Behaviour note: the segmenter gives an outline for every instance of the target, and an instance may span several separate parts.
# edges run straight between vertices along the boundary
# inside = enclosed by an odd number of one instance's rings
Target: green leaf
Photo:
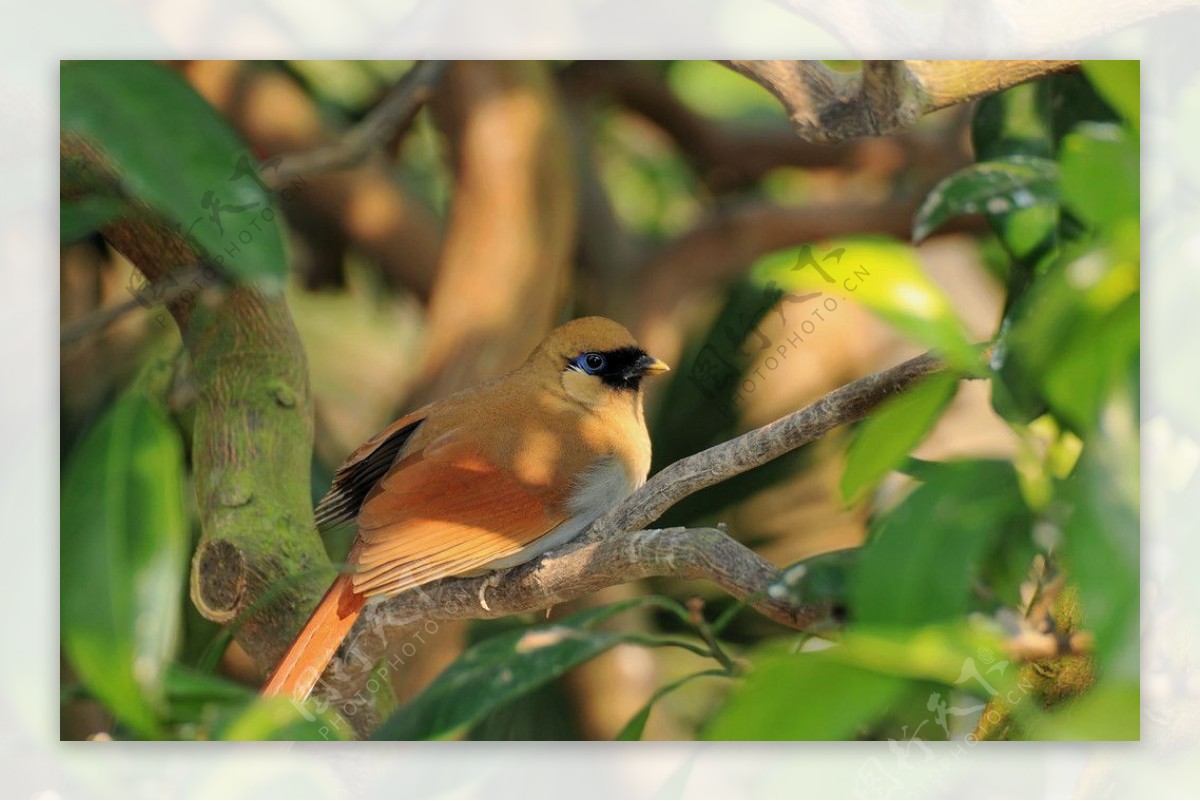
[[[1140,346],[1139,271],[1136,263],[1119,259],[1113,248],[1087,250],[1076,258],[1065,256],[1066,262],[1038,280],[1012,312],[1013,325],[997,351],[998,377],[995,389],[1032,396],[1081,433],[1099,425],[1099,411],[1111,389],[1126,380],[1129,365],[1136,362]]]
[[[182,739],[209,739],[211,724],[227,721],[254,702],[256,695],[249,687],[211,674],[198,671],[182,666],[177,662],[168,666],[165,682],[167,721],[176,726],[176,735]]]
[[[1071,510],[1063,526],[1064,552],[1068,574],[1078,587],[1084,627],[1095,635],[1097,660],[1106,673],[1136,680],[1138,673],[1138,643],[1140,554],[1139,521],[1139,431],[1132,398],[1117,396],[1108,402],[1105,437],[1095,437],[1086,444],[1075,472],[1060,494]]]
[[[786,290],[818,291],[822,293],[819,304],[810,304],[819,314],[835,314],[840,303],[849,300],[859,303],[913,341],[935,349],[956,368],[975,373],[980,370],[978,354],[968,341],[965,328],[944,293],[926,275],[912,246],[884,237],[859,237],[824,241],[818,249],[808,246],[775,252],[758,261],[753,269],[755,279],[768,285],[772,282]],[[816,314],[810,313],[797,323],[797,336],[808,332],[807,326],[817,326]]]
[[[875,521],[852,582],[852,620],[865,625],[917,625],[960,617],[973,607],[971,585],[983,571],[985,559],[1007,535],[1027,541],[1031,536],[1032,518],[1022,497],[1015,471],[1009,462],[980,460],[942,464],[927,483],[917,487],[900,505]]]
[[[257,699],[237,712],[217,727],[214,738],[227,741],[323,741],[348,739],[351,733],[346,724],[333,721],[327,712],[310,713],[304,706],[283,698]]]
[[[841,740],[869,734],[906,739],[935,715],[929,710],[930,683],[981,697],[1005,692],[1016,678],[1016,672],[996,659],[1001,645],[993,635],[957,623],[900,630],[851,628],[839,642],[821,650],[796,653],[781,652],[777,645],[767,646],[750,657],[753,669],[716,712],[702,737],[712,740]],[[893,715],[904,708],[919,715],[907,722]],[[873,731],[878,723],[885,720],[897,730]],[[913,693],[920,693],[921,704],[908,703]]]
[[[1137,371],[1140,348],[1140,319],[1139,294],[1126,297],[1111,313],[1094,318],[1085,318],[1049,364],[1041,378],[1044,395],[1055,411],[1078,431],[1085,432],[1096,430],[1101,424],[1100,416],[1113,391],[1129,381],[1130,370]]]
[[[823,651],[814,653],[784,654],[760,657],[754,660],[754,670],[718,712],[701,736],[708,740],[847,740],[885,714],[889,706],[901,697],[909,683],[905,679],[843,664]]]
[[[848,450],[846,465],[841,482],[841,490],[844,500],[854,501],[867,489],[900,464],[912,449],[916,447],[930,430],[955,393],[959,379],[955,374],[942,372],[923,380],[916,386],[883,404],[857,430]]]
[[[61,125],[63,132],[77,135],[100,150],[116,170],[123,197],[136,199],[156,209],[196,250],[237,279],[256,282],[268,289],[280,288],[288,266],[281,226],[282,219],[261,183],[245,145],[210,105],[175,72],[159,64],[142,61],[64,61],[61,68]]]
[[[983,98],[978,103],[973,114],[971,131],[972,147],[978,161],[985,162],[1016,155],[1050,158],[1054,156],[1054,144],[1050,95],[1046,82],[1029,82]]]
[[[857,547],[823,553],[782,569],[782,580],[768,589],[772,596],[784,593],[795,603],[826,604],[834,608],[844,608],[848,602],[851,579],[861,558],[862,549]],[[744,599],[721,616],[713,626],[713,630],[719,634],[723,629],[734,609],[745,604]]]
[[[991,162],[1014,156],[1053,159],[1059,154],[1061,139],[1083,121],[1107,121],[1115,118],[1114,112],[1095,92],[1089,82],[1079,74],[1063,73],[1018,86],[985,98],[977,106],[972,125],[972,141],[978,162]],[[983,212],[1013,264],[1007,274],[1008,296],[1005,309],[1006,313],[1022,296],[1034,278],[1048,271],[1057,260],[1064,244],[1078,237],[1078,228],[1069,214],[1064,215],[1058,205],[1050,203],[998,213]],[[1005,399],[1001,392],[997,398],[1016,409],[1023,405],[1020,397]]]
[[[1040,715],[1026,723],[1028,739],[1048,741],[1125,741],[1138,740],[1140,735],[1140,688],[1136,681],[1103,683],[1076,700],[1064,705],[1052,713]]]
[[[418,696],[396,712],[375,731],[373,740],[410,740],[444,738],[480,721],[491,711],[552,680],[620,643],[636,639],[632,635],[598,629],[599,624],[635,606],[658,602],[653,598],[639,598],[577,613],[554,623],[527,628],[491,638],[469,648]]]
[[[66,655],[84,683],[122,721],[143,735],[156,735],[163,696],[164,672],[177,644],[189,536],[183,504],[183,450],[180,436],[161,404],[133,391],[120,398],[78,446],[65,470],[62,487],[61,524],[61,634]]]
[[[622,729],[615,739],[619,741],[636,741],[641,739],[650,714],[655,703],[665,696],[695,679],[705,677],[721,677],[728,678],[728,674],[722,670],[708,670],[687,675],[656,690],[644,705]]]
[[[124,210],[123,203],[113,198],[98,196],[90,196],[76,200],[63,200],[60,206],[60,243],[65,244],[74,243],[120,217]]]
[[[915,214],[912,235],[914,242],[919,242],[951,218],[966,213],[1004,214],[1037,206],[1052,206],[1058,203],[1058,167],[1053,160],[1031,156],[1013,155],[996,160],[973,164],[949,176],[934,187]]]
[[[1140,176],[1139,154],[1136,139],[1122,127],[1111,123],[1083,123],[1063,139],[1059,158],[1062,178],[1061,187],[1064,203],[1082,219],[1098,229],[1105,229],[1127,222],[1136,227],[1139,214]],[[1135,244],[1138,236],[1134,233],[1133,237]]]
[[[1138,61],[1083,61],[1082,71],[1102,98],[1129,122],[1135,131],[1140,130],[1140,65]]]

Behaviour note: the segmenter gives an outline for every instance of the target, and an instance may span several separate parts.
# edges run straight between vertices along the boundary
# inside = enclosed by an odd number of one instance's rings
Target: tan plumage
[[[355,451],[336,472],[333,485],[316,510],[320,526],[355,522],[359,531],[348,558],[355,570],[336,581],[262,692],[305,697],[369,598],[389,596],[444,578],[519,564],[570,538],[644,481],[650,465],[650,445],[642,410],[640,376],[664,371],[667,366],[643,354],[624,327],[603,318],[581,318],[552,331],[520,369],[425,407],[394,423]],[[595,356],[601,356],[605,368],[592,375],[590,371]]]

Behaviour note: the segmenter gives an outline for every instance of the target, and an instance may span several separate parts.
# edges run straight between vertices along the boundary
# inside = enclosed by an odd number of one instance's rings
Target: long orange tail
[[[261,692],[262,698],[283,695],[302,702],[308,696],[331,659],[359,616],[365,604],[365,598],[354,591],[350,574],[343,574],[331,586],[276,668],[270,679]]]

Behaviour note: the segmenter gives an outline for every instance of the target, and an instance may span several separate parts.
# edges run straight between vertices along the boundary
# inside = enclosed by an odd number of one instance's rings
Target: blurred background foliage
[[[123,183],[122,195],[62,200],[62,738],[319,739],[349,736],[333,711],[254,701],[261,674],[225,629],[202,619],[188,600],[187,565],[199,535],[189,448],[194,389],[176,327],[132,265],[94,232],[133,203],[149,204],[191,234],[195,219],[271,213],[286,223],[257,236],[221,269],[230,280],[268,282],[289,266],[285,293],[308,359],[315,406],[314,500],[344,455],[411,404],[514,366],[523,352],[480,352],[463,330],[491,341],[535,341],[556,321],[594,312],[617,317],[674,370],[648,397],[656,469],[808,403],[849,380],[930,348],[987,381],[927,380],[857,425],[687,499],[668,512],[662,525],[718,524],[786,570],[776,592],[833,602],[846,625],[825,639],[780,628],[705,585],[665,579],[610,589],[536,617],[439,626],[381,676],[379,738],[575,739],[890,739],[899,757],[871,781],[887,781],[926,756],[919,743],[939,739],[1133,739],[1138,737],[1139,193],[1138,64],[1100,61],[928,116],[902,135],[818,147],[796,139],[778,102],[758,85],[713,62],[460,64],[386,152],[347,172],[295,177],[286,192],[230,167],[248,156],[259,162],[325,144],[364,118],[411,62],[304,62],[66,63],[62,71],[63,129],[103,142]],[[1008,648],[1051,628],[1093,637],[1094,653],[1019,662]],[[522,149],[522,121],[539,120],[543,138]],[[502,294],[522,282],[552,287],[542,295]],[[330,537],[325,547],[336,563],[350,543]],[[513,241],[550,254],[534,266]],[[493,315],[478,310],[497,293],[508,306]],[[524,181],[532,198],[502,192]],[[68,336],[101,314],[106,323]]]

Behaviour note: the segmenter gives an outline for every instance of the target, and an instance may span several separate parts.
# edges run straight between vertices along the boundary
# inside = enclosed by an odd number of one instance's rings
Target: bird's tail
[[[365,598],[353,590],[351,574],[343,574],[333,583],[300,633],[293,642],[261,692],[262,697],[285,696],[297,701],[305,700],[364,608]]]

